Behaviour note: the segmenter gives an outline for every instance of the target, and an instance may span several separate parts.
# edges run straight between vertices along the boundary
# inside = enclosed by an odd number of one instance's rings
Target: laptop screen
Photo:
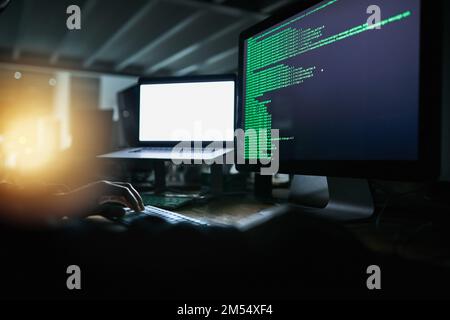
[[[233,141],[234,137],[235,86],[235,82],[230,80],[225,81],[162,83],[141,84],[140,89],[139,138],[140,142],[153,142],[204,141]]]

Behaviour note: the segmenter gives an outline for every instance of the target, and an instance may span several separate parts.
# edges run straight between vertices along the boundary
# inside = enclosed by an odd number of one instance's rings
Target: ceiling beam
[[[267,6],[261,9],[261,12],[268,14],[269,14],[275,11],[292,2],[292,0],[279,0],[270,5]]]
[[[245,20],[240,20],[217,32],[193,44],[170,56],[156,64],[146,69],[144,73],[148,74],[152,74],[157,72],[162,69],[174,63],[195,52],[200,50],[212,42],[223,37],[228,34],[232,32],[237,31],[248,23],[248,19],[243,19]]]
[[[101,54],[110,49],[115,42],[124,36],[144,18],[160,1],[156,0],[153,0],[148,2],[141,8],[123,25],[119,29],[115,31],[113,35],[107,40],[93,53],[83,62],[83,68],[89,68],[101,55]]]
[[[201,68],[216,64],[217,63],[221,61],[238,52],[238,47],[234,47],[220,53],[213,56],[201,64]]]
[[[206,10],[216,12],[220,14],[237,17],[242,16],[253,17],[259,19],[263,19],[267,18],[267,15],[263,13],[247,10],[240,8],[224,5],[222,0],[222,3],[213,3],[204,1],[194,0],[163,0],[165,1],[175,3],[181,5],[190,6],[202,10]]]
[[[189,26],[189,25],[193,23],[205,15],[206,11],[199,11],[189,16],[178,23],[155,39],[151,41],[145,46],[115,66],[115,71],[120,71],[147,55],[161,44]]]
[[[238,52],[238,47],[233,47],[217,54],[209,58],[209,59],[202,63],[192,65],[187,67],[180,70],[175,73],[176,76],[184,76],[205,68],[215,64],[229,57]]]
[[[214,73],[217,74],[225,74],[236,73],[237,71],[237,65],[233,64],[232,67],[229,63],[228,65],[223,66],[216,69],[214,69]]]
[[[237,48],[232,48],[227,50],[212,57],[204,63],[196,65],[192,65],[179,71],[178,73],[183,74],[188,74],[209,66],[213,65],[221,61],[238,52],[240,50]],[[262,8],[261,11],[262,12],[260,20],[267,18],[271,13],[287,5],[294,0],[279,0],[272,4]],[[222,3],[227,0],[213,0],[217,3]],[[226,71],[232,69],[228,68],[223,68],[219,70],[219,72],[224,70]]]
[[[193,65],[186,67],[180,70],[173,74],[176,76],[184,76],[192,73],[198,70],[199,69],[199,65]]]
[[[50,64],[56,64],[59,60],[61,52],[65,45],[69,40],[70,38],[71,30],[67,29],[67,30],[61,40],[57,47],[54,51],[50,58]],[[99,0],[87,0],[81,9],[81,15],[82,19],[86,19],[92,12],[98,1]]]

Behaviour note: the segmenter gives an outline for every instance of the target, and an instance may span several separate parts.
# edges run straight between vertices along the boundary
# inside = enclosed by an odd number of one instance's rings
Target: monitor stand
[[[153,165],[155,177],[154,182],[154,194],[163,196],[167,191],[166,177],[167,171],[165,165],[165,160],[154,160]],[[211,164],[211,194],[214,196],[218,196],[223,194],[223,164]]]
[[[367,219],[371,217],[374,213],[374,204],[368,181],[360,179],[338,178],[295,175],[293,179],[290,191],[290,203],[301,207],[306,213],[325,218],[338,221],[351,221]]]
[[[166,185],[166,174],[165,161],[163,160],[155,160],[154,163],[154,173],[155,177],[154,184],[154,193],[158,195],[161,195],[165,193],[167,188]]]

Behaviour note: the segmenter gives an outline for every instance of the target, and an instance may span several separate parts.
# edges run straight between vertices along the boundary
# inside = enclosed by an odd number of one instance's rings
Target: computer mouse
[[[99,205],[98,210],[97,209],[98,214],[108,219],[113,220],[123,217],[128,211],[126,207],[122,204],[117,202],[110,202]]]

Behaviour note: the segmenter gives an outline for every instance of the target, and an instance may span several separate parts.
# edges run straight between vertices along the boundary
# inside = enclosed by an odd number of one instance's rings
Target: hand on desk
[[[12,184],[0,183],[0,219],[12,220],[17,223],[29,224],[40,223],[56,218],[69,217],[85,217],[90,215],[99,213],[97,210],[100,205],[107,203],[117,203],[130,208],[135,211],[140,211],[144,210],[144,205],[141,197],[131,184],[119,182],[99,181],[82,187],[72,191],[61,193],[49,193],[41,188],[21,188]]]

